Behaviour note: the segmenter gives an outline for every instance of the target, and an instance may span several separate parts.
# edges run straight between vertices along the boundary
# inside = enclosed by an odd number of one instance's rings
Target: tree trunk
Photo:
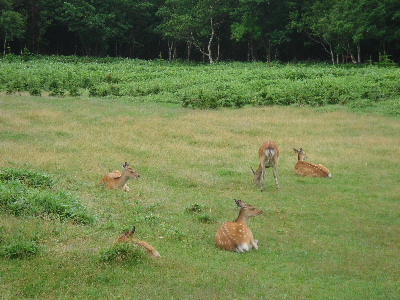
[[[187,43],[187,61],[189,62],[191,58],[191,53],[192,45],[193,45],[191,41],[188,40]]]
[[[173,54],[172,54],[174,42],[172,41],[168,41],[168,60],[171,61],[172,59]]]
[[[3,46],[3,56],[7,55],[6,54],[6,48],[7,40],[7,36],[5,36]]]
[[[213,21],[211,18],[211,33],[207,49],[208,53],[206,54],[209,58],[210,65],[214,63],[212,55],[212,43],[214,38],[215,32],[213,25]]]

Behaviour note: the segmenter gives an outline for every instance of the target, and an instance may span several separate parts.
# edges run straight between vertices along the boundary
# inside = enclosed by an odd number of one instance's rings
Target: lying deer
[[[125,191],[129,191],[131,189],[127,186],[127,182],[130,178],[139,179],[141,175],[137,173],[135,169],[134,169],[126,162],[122,166],[125,170],[121,173],[120,171],[116,170],[112,172],[105,175],[102,179],[102,183],[105,183],[109,189],[120,189]]]
[[[264,212],[256,208],[251,205],[247,204],[240,200],[235,200],[236,204],[241,208],[238,218],[234,221],[224,223],[219,229],[216,234],[215,239],[216,245],[220,248],[226,250],[238,252],[245,252],[250,250],[253,248],[258,250],[258,241],[254,240],[252,232],[247,224],[249,218],[254,217]]]
[[[295,174],[302,176],[316,177],[327,178],[332,178],[332,176],[330,172],[326,167],[321,164],[315,164],[303,161],[308,158],[305,152],[301,147],[300,151],[294,148],[294,152],[298,154],[298,161],[294,168]]]
[[[161,257],[159,253],[156,249],[146,242],[144,241],[139,241],[139,240],[135,238],[134,234],[135,230],[135,226],[134,226],[131,231],[127,230],[124,235],[120,236],[119,238],[115,240],[114,244],[121,243],[128,243],[132,241],[137,247],[141,247],[145,249],[146,253],[151,257],[155,258],[157,257]]]
[[[261,191],[265,190],[266,180],[266,168],[273,167],[273,174],[275,181],[277,189],[280,190],[280,187],[277,176],[277,169],[279,157],[279,150],[274,141],[268,141],[263,143],[259,149],[258,154],[260,159],[260,163],[257,170],[255,172],[252,168],[252,172],[254,176],[254,182],[258,185],[256,186],[261,186]]]

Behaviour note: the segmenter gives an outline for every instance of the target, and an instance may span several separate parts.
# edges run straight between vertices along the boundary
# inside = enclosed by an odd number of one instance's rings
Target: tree
[[[289,32],[286,27],[289,20],[289,15],[288,2],[284,0],[239,0],[237,7],[232,14],[235,21],[231,24],[232,38],[237,42],[247,41],[247,60],[258,60],[257,52],[261,50],[266,53],[267,61],[271,61],[275,52],[275,59],[277,59],[278,48],[289,41]]]
[[[191,47],[192,49],[191,33],[194,27],[194,20],[192,16],[192,11],[193,1],[189,0],[182,0],[178,1],[174,0],[166,0],[163,6],[158,9],[157,15],[161,17],[161,21],[155,30],[164,37],[163,38],[167,40],[168,46],[168,60],[177,59],[177,45],[183,42],[187,44],[187,60],[190,61]]]
[[[220,57],[220,31],[222,24],[228,20],[229,16],[229,12],[231,8],[230,1],[214,0],[176,0],[178,1],[167,0],[164,6],[159,9],[158,14],[162,17],[162,21],[157,30],[162,33],[164,37],[173,45],[183,41],[187,42],[188,58],[190,57],[190,52],[192,45],[197,49],[205,56],[206,56],[211,64]],[[171,52],[174,46],[169,49],[169,57],[172,57]],[[216,49],[216,55],[214,52]]]
[[[3,35],[3,55],[7,54],[6,53],[7,43],[16,39],[22,39],[24,36],[26,25],[26,20],[20,13],[13,11],[3,11],[0,17],[0,29]]]

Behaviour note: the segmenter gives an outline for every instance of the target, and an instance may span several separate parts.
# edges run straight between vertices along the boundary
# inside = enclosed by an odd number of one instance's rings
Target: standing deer
[[[305,152],[301,147],[300,150],[293,148],[294,152],[298,154],[298,161],[295,166],[294,168],[295,174],[302,176],[316,177],[327,178],[332,178],[332,176],[330,172],[326,167],[321,164],[315,164],[303,161],[308,158]]]
[[[132,241],[135,245],[135,246],[144,248],[146,252],[149,256],[154,258],[159,257],[161,257],[159,253],[156,249],[146,242],[144,241],[139,241],[139,240],[135,238],[134,234],[135,230],[135,226],[134,225],[131,231],[127,230],[124,235],[120,236],[119,238],[115,240],[114,244],[121,243],[128,243]]]
[[[235,200],[236,203],[241,209],[238,217],[235,221],[223,223],[216,234],[215,239],[216,245],[220,248],[226,250],[238,252],[245,252],[250,250],[253,248],[258,250],[258,241],[254,240],[252,232],[247,224],[249,218],[254,217],[264,212],[256,208],[249,204],[247,204],[240,200]]]
[[[135,169],[134,169],[126,162],[122,166],[124,169],[123,173],[119,172],[121,171],[116,170],[107,174],[103,176],[102,181],[101,183],[105,183],[107,185],[108,189],[120,189],[124,191],[128,191],[131,189],[127,186],[127,182],[130,178],[139,179],[141,175],[137,173]]]
[[[260,146],[258,153],[260,159],[260,163],[257,170],[255,172],[252,168],[252,172],[254,176],[254,182],[258,185],[256,186],[261,186],[261,191],[265,190],[266,182],[266,168],[273,167],[273,174],[275,181],[277,189],[280,190],[280,187],[277,176],[277,169],[279,157],[279,150],[277,146],[274,141],[266,141]]]

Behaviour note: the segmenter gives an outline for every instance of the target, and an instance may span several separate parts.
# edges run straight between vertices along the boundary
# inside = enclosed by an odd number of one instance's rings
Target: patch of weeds
[[[207,224],[215,223],[217,222],[216,218],[213,217],[208,214],[203,214],[199,216],[198,215],[198,220],[202,223],[209,223]]]
[[[206,208],[207,207],[201,204],[194,204],[192,205],[191,205],[185,208],[185,211],[189,213],[198,213],[203,212]]]
[[[205,211],[209,210],[207,206],[200,204],[194,204],[185,208],[185,211],[188,213],[196,214],[197,215],[197,219],[202,223],[215,223],[216,221],[216,219],[212,217],[211,216],[210,214],[205,212]]]
[[[176,228],[168,228],[166,231],[166,236],[167,236],[172,239],[175,239],[179,241],[183,241],[187,238],[187,234]]]
[[[145,254],[143,249],[134,245],[133,243],[120,243],[113,246],[113,247],[100,253],[100,261],[107,263],[119,263],[123,262],[124,263],[136,265],[143,262],[147,260],[148,258],[147,254]]]
[[[85,207],[81,205],[76,197],[65,191],[52,191],[47,189],[52,188],[54,183],[52,177],[46,174],[27,170],[3,169],[0,175],[0,207],[9,213],[16,216],[30,215],[31,216],[48,217],[52,219],[57,218],[61,220],[69,220],[81,224],[89,224],[94,222],[94,217],[87,212]]]
[[[0,170],[0,181],[6,182],[9,181],[18,181],[25,185],[29,187],[36,188],[52,188],[55,182],[53,176],[50,175],[43,172],[29,170],[27,169],[3,168],[5,169]]]
[[[2,257],[12,259],[20,259],[29,258],[35,256],[39,254],[41,249],[37,243],[36,241],[30,241],[18,240],[2,246],[0,248],[0,257]]]

